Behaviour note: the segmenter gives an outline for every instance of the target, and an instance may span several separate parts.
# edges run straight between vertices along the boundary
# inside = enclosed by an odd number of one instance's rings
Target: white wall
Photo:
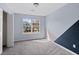
[[[7,14],[7,47],[13,47],[14,45],[14,22],[13,15],[11,14]]]
[[[8,33],[7,31],[7,45],[8,47],[12,47],[14,45],[14,41],[13,28],[13,12],[7,7],[5,3],[0,3],[0,8],[1,8],[6,12],[8,13],[7,17],[8,15],[7,22],[8,22],[7,25],[8,28],[7,29]]]
[[[78,19],[79,21],[79,4],[67,4],[67,5],[57,10],[53,13],[49,14],[51,15],[46,16],[46,19],[47,29],[52,40],[55,40],[61,35],[70,27],[71,27],[72,23],[73,25]]]
[[[0,55],[2,52],[2,44],[3,46],[2,41],[2,25],[3,23],[2,24],[3,20],[2,22],[3,16],[2,17],[3,13],[2,9],[0,9]]]
[[[35,16],[23,14],[15,14],[14,17],[14,37],[15,41],[26,40],[39,39],[47,38],[46,37],[46,28],[45,21],[45,17],[41,16]],[[38,18],[40,21],[40,32],[39,33],[35,33],[25,34],[23,32],[23,23],[22,19],[24,18],[32,18],[33,19]]]

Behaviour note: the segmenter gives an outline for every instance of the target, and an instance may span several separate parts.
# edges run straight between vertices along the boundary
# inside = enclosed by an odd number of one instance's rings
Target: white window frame
[[[31,23],[31,32],[24,32],[23,25],[22,26],[23,31],[22,29],[23,34],[35,34],[40,33],[40,20],[39,19],[35,19],[36,20],[39,20],[39,32],[32,32],[32,27],[33,29],[32,22]],[[31,21],[34,20],[34,19],[29,18],[23,18],[26,19],[31,19]],[[22,20],[24,23],[23,19]]]

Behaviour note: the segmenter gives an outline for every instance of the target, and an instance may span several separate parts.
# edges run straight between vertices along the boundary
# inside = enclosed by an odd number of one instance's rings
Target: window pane
[[[32,32],[39,32],[39,20],[33,20],[32,25]]]
[[[31,32],[31,22],[32,24],[31,19],[23,19],[23,27],[24,33],[29,32]]]
[[[31,32],[39,32],[39,20],[35,19],[31,19],[25,18],[27,19],[23,19],[23,31],[24,33]]]

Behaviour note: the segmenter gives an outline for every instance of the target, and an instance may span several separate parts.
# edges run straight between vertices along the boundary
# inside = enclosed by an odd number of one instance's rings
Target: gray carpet
[[[27,41],[16,42],[14,47],[10,48],[5,48],[4,53],[3,51],[2,55],[73,55],[73,54],[67,51],[56,45],[52,42],[45,39],[41,40],[37,40]]]

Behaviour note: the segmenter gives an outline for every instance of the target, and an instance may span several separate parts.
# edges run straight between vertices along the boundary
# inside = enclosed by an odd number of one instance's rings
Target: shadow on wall
[[[54,34],[51,34],[51,32],[47,30],[47,39],[50,41],[54,41],[55,37],[56,38]]]

